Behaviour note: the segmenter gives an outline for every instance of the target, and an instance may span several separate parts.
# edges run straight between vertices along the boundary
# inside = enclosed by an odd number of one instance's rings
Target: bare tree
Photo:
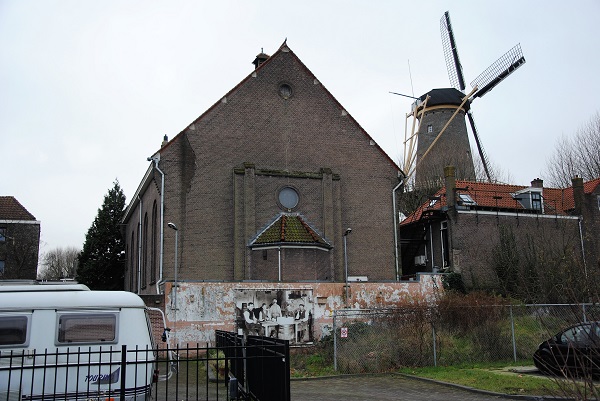
[[[496,163],[492,160],[488,158],[488,163],[487,168],[490,175],[490,180],[495,183],[513,183],[513,178],[509,171],[503,169]],[[474,158],[474,163],[475,173],[478,181],[482,181],[483,182],[488,181],[483,164],[480,157]]]
[[[39,278],[43,280],[57,280],[67,278],[74,278],[77,270],[79,250],[74,247],[58,247],[43,254],[42,259],[41,268],[39,274]]]
[[[581,126],[576,132],[574,136],[564,136],[557,142],[553,155],[547,160],[546,167],[548,180],[551,186],[562,188],[567,187],[571,185],[571,179],[576,175],[581,177],[586,181],[600,177],[600,112],[597,112],[589,121]]]

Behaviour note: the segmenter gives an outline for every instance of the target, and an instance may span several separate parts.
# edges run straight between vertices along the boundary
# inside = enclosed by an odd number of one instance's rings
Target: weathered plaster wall
[[[165,285],[165,312],[168,326],[172,329],[171,334],[180,345],[213,342],[215,330],[236,331],[236,299],[243,290],[254,291],[298,290],[310,294],[314,324],[313,334],[316,341],[331,332],[333,321],[333,310],[346,308],[344,283],[288,283],[268,282],[239,283],[205,282],[198,283],[180,282],[176,298],[172,281]],[[359,282],[349,283],[347,307],[355,309],[390,307],[397,307],[414,302],[432,302],[442,289],[441,275],[429,274],[422,274],[417,281],[380,283],[370,282]]]

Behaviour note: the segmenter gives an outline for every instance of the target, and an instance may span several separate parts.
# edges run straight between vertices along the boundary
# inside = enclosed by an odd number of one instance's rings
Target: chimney
[[[256,69],[266,61],[270,56],[264,53],[261,48],[261,53],[258,54],[255,59],[252,63],[254,64],[255,68]]]
[[[531,187],[536,188],[543,188],[543,180],[539,178],[535,178],[535,179],[531,181]]]
[[[572,180],[573,189],[574,205],[574,213],[581,216],[583,207],[584,199],[584,189],[583,180],[580,176],[575,176]]]
[[[168,142],[168,136],[166,135],[164,135],[162,145],[161,143],[161,148],[165,146],[166,146],[166,145]]]
[[[456,182],[455,177],[455,166],[446,166],[444,169],[445,182],[446,190],[446,202],[449,210],[454,209],[455,205]]]

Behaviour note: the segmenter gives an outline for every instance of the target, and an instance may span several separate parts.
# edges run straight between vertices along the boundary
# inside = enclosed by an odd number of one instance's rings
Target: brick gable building
[[[40,231],[40,224],[31,213],[12,196],[0,196],[0,279],[23,279],[32,280],[36,279],[37,271],[39,249]]]
[[[529,260],[530,266],[534,263],[548,263],[548,266],[540,266],[543,270],[562,258],[580,266],[579,277],[584,278],[600,269],[600,240],[596,234],[600,227],[600,178],[584,183],[581,178],[573,178],[573,186],[564,189],[544,188],[542,179],[534,179],[529,187],[523,186],[455,180],[453,168],[446,168],[446,184],[400,224],[401,249],[403,272],[408,275],[424,271],[436,271],[444,269],[461,273],[467,285],[474,288],[499,288],[510,273],[518,276],[517,264],[525,264],[526,253],[536,254],[534,260]],[[514,261],[499,272],[493,268],[499,264],[498,250],[514,255]],[[561,279],[570,280],[576,279],[568,276],[575,272],[571,265],[560,269],[566,275]],[[519,275],[515,280],[528,278]]]
[[[291,50],[285,43],[270,57],[261,52],[254,62],[255,68],[248,76],[169,142],[166,137],[161,147],[151,158],[148,170],[126,211],[124,220],[127,258],[126,288],[144,295],[168,293],[170,303],[174,295],[169,291],[175,280],[181,282],[178,293],[185,305],[196,305],[178,313],[189,323],[233,322],[233,305],[270,303],[273,296],[289,314],[302,301],[315,318],[330,316],[331,309],[348,302],[343,286],[348,276],[379,283],[396,283],[398,275],[394,238],[393,193],[399,182],[399,168],[373,140]],[[412,291],[397,286],[383,291],[392,295],[399,291],[410,295]],[[349,226],[352,230],[345,250],[343,234]],[[178,269],[174,269],[176,238]],[[226,307],[219,305],[225,299]]]

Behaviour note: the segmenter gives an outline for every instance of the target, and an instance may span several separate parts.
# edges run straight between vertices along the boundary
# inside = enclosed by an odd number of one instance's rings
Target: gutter
[[[160,238],[159,245],[160,249],[159,264],[159,277],[156,283],[156,288],[157,294],[161,294],[160,286],[164,283],[163,274],[164,241],[164,183],[165,185],[164,172],[159,168],[160,152],[157,156],[148,158],[148,161],[154,161],[154,167],[161,175],[161,190],[160,197],[161,195],[160,206]]]
[[[400,281],[399,265],[398,244],[398,221],[397,223],[398,218],[397,211],[396,198],[395,194],[398,189],[404,184],[402,179],[401,182],[393,188],[392,192],[393,204],[393,217],[394,227],[395,261],[395,267],[396,281]]]

